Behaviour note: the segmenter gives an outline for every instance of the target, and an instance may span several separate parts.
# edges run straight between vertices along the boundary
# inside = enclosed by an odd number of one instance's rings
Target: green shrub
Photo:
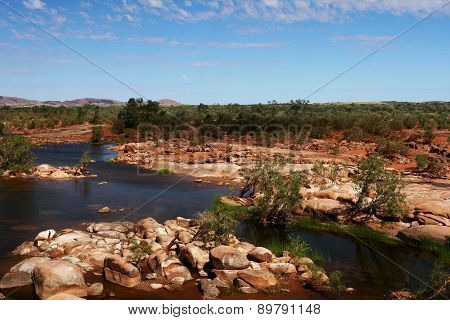
[[[84,152],[81,157],[79,163],[79,168],[82,173],[85,173],[89,164],[90,164],[91,160],[89,152]]]
[[[326,165],[324,161],[316,161],[311,169],[313,174],[312,175],[311,180],[313,183],[324,184],[329,180],[332,182],[336,182],[341,170],[340,166],[337,163],[327,164]]]
[[[353,177],[353,181],[356,185],[356,189],[358,193],[358,198],[356,204],[357,211],[364,212],[369,214],[382,213],[391,218],[400,219],[405,212],[406,206],[405,196],[403,193],[403,183],[400,178],[395,172],[389,171],[385,168],[386,163],[383,159],[372,154],[368,159],[362,162],[358,166],[358,173]],[[371,194],[374,198],[368,204],[366,200]]]
[[[5,127],[4,123],[0,122],[0,135],[3,135],[5,132]]]
[[[30,141],[21,136],[9,136],[3,138],[0,142],[0,171],[9,170],[16,172],[24,172],[28,171],[32,167],[35,157],[32,151],[32,147]]]
[[[102,126],[100,126],[95,125],[93,126],[92,127],[91,143],[94,144],[98,144],[102,143],[102,137],[103,133],[102,130]]]
[[[157,171],[159,174],[167,175],[165,174],[172,174],[171,170],[166,168],[164,168]]]
[[[242,196],[249,192],[251,196],[257,190],[263,195],[257,199],[256,207],[254,211],[258,222],[264,225],[271,224],[286,226],[301,203],[300,187],[306,184],[307,180],[305,173],[301,172],[290,172],[288,176],[283,176],[281,172],[284,166],[284,161],[280,160],[276,160],[272,162],[262,157],[260,157],[253,166],[243,170],[244,183],[244,187],[241,192]]]
[[[344,132],[344,139],[349,142],[366,142],[370,140],[370,139],[369,135],[360,128],[358,127],[354,127]]]
[[[329,274],[329,285],[335,292],[339,293],[343,292],[346,288],[346,287],[342,282],[342,273],[339,271],[335,271],[330,273]]]
[[[446,163],[446,159],[441,157],[437,157],[437,158],[429,156],[425,154],[416,154],[417,171],[422,172],[426,172],[436,177],[444,177],[446,174],[448,169]]]
[[[416,160],[417,166],[417,170],[419,171],[423,171],[427,168],[428,164],[429,158],[426,154],[417,154],[415,158]]]
[[[129,259],[130,262],[134,263],[138,263],[142,260],[149,254],[152,252],[150,246],[147,242],[143,241],[138,242],[137,240],[131,240],[131,245],[129,248],[132,254],[130,258]]]
[[[434,128],[432,125],[428,124],[424,126],[424,129],[425,131],[423,135],[423,140],[425,144],[431,144],[433,140],[436,136],[436,135],[434,132]]]
[[[125,124],[123,120],[119,119],[115,119],[113,122],[112,127],[112,131],[117,134],[121,134],[123,133],[125,128]]]
[[[391,139],[382,139],[378,142],[376,150],[379,154],[388,159],[393,159],[396,155],[400,155],[407,156],[408,154],[409,149],[403,142],[393,138],[389,138]]]
[[[206,243],[213,242],[216,246],[222,244],[228,244],[235,233],[235,230],[238,224],[238,222],[233,214],[225,210],[217,209],[200,214],[197,220],[200,226],[199,230],[194,238]]]

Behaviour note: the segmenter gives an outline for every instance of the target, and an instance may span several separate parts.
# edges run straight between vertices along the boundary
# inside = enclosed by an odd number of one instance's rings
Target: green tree
[[[217,208],[207,212],[201,214],[197,220],[200,226],[199,230],[195,236],[195,238],[204,242],[204,243],[213,242],[216,246],[222,244],[228,244],[235,233],[235,230],[238,224],[238,222],[235,217],[234,213],[225,210],[221,208]]]
[[[91,161],[90,153],[86,151],[82,155],[79,162],[79,166],[80,172],[85,173],[87,170],[87,168]]]
[[[0,170],[10,170],[14,172],[24,172],[28,171],[32,167],[35,157],[32,151],[32,147],[30,141],[21,136],[12,136],[4,137],[0,142]]]
[[[285,226],[289,223],[294,213],[301,203],[300,187],[306,184],[307,180],[306,175],[302,172],[290,172],[288,176],[284,176],[281,172],[285,165],[284,161],[280,160],[276,160],[272,162],[260,156],[254,166],[248,168],[243,171],[244,183],[244,187],[241,191],[241,195],[254,195],[256,191],[260,192],[262,196],[257,198],[255,212],[258,222],[264,225],[271,224]]]
[[[362,212],[369,214],[383,213],[391,218],[400,219],[405,212],[406,206],[405,196],[403,193],[403,183],[398,174],[392,171],[387,170],[385,160],[372,154],[367,160],[361,162],[358,166],[358,170],[356,174],[353,178],[358,194],[355,213]],[[372,200],[367,199],[371,196]]]
[[[130,98],[126,106],[118,113],[118,119],[123,121],[126,128],[136,128],[139,124],[146,123],[156,123],[159,118],[159,113],[160,109],[159,102],[150,100],[148,100],[145,104],[143,99],[139,98],[138,99]]]
[[[434,128],[432,125],[428,124],[427,123],[424,127],[425,132],[424,132],[423,136],[423,140],[425,144],[431,144],[433,140],[436,136],[435,131],[434,133]]]
[[[92,127],[91,143],[94,144],[100,144],[102,141],[102,137],[103,133],[102,130],[102,126],[100,125],[95,125],[93,126]]]

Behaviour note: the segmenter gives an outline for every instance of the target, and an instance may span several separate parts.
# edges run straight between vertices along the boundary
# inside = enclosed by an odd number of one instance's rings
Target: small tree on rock
[[[376,214],[381,213],[389,218],[400,219],[405,212],[406,206],[405,196],[403,193],[404,184],[399,175],[392,171],[387,170],[385,160],[372,154],[368,159],[359,164],[357,173],[353,178],[358,194],[355,213],[364,212],[368,214]]]
[[[81,173],[85,173],[87,172],[87,168],[91,161],[91,160],[89,152],[84,152],[79,162],[79,169]]]

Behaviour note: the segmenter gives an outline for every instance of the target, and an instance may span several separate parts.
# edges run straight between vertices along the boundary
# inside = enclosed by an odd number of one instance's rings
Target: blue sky
[[[326,82],[431,12],[444,5],[449,0],[290,0],[219,0],[215,1],[193,0],[94,0],[80,1],[58,0],[0,0],[0,95],[42,100],[62,100],[86,97],[112,98],[124,101],[137,94],[67,48],[31,23],[37,24],[62,41],[121,80],[148,99],[170,98],[185,103],[253,103],[271,100],[286,101],[305,97]],[[450,4],[394,42],[309,98],[312,102],[335,101],[365,101],[400,100],[405,101],[450,100]]]

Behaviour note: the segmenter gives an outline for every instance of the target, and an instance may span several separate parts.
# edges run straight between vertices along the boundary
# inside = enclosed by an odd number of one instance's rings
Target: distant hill
[[[120,101],[109,99],[88,98],[84,98],[72,100],[60,101],[43,101],[31,100],[13,97],[0,96],[0,106],[22,107],[31,106],[49,105],[52,106],[82,106],[86,104],[90,104],[102,106],[117,105],[122,105],[125,103]],[[175,106],[182,105],[178,102],[170,99],[163,99],[159,100],[160,104],[164,106]]]
[[[24,106],[37,105],[41,104],[41,102],[34,100],[29,100],[20,98],[10,97],[0,96],[0,106]]]
[[[119,105],[124,103],[119,101],[110,99],[105,99],[87,98],[71,100],[63,101],[43,101],[31,100],[13,97],[0,96],[0,106],[10,106],[14,107],[27,106],[37,106],[41,105],[62,106],[60,105],[67,106],[81,106],[86,104],[105,105]]]
[[[182,104],[174,100],[168,99],[163,99],[158,101],[161,104],[159,105],[166,106],[177,106],[182,105]]]

